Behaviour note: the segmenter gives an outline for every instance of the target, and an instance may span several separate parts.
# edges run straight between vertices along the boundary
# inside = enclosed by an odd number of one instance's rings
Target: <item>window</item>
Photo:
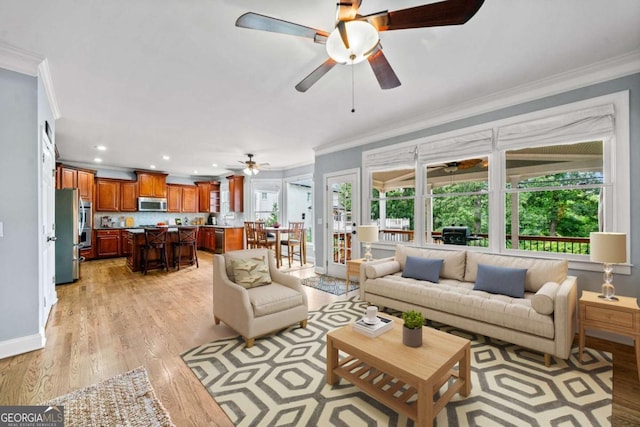
[[[505,214],[505,248],[510,249],[517,249],[529,251],[556,252],[585,255],[589,253],[589,233],[603,229],[601,214],[601,204],[604,194],[603,153],[604,141],[592,141],[575,144],[555,145],[506,151]]]
[[[488,249],[493,252],[530,255],[534,252],[549,257],[558,256],[572,261],[571,268],[593,269],[588,260],[590,231],[630,232],[629,96],[627,92],[620,92],[446,133],[411,142],[375,149],[363,153],[363,168],[370,179],[364,181],[363,204],[371,219],[379,222],[381,229],[406,229],[411,238],[390,234],[376,244],[392,246],[392,242],[410,242],[416,245],[457,244]],[[464,239],[444,239],[443,232],[463,235]],[[618,268],[621,273],[631,271],[627,266]]]
[[[430,164],[425,167],[426,176],[425,219],[426,241],[430,243],[438,243],[477,246],[488,246],[489,207],[488,182],[488,157],[477,157],[442,163]]]
[[[377,224],[380,230],[380,239],[386,241],[414,242],[415,188],[415,170],[412,168],[372,172],[370,221],[374,224]]]

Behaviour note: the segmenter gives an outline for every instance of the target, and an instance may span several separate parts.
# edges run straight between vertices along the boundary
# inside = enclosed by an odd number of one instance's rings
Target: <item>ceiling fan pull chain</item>
[[[354,69],[353,62],[351,67],[352,75],[352,107],[351,112],[354,113],[355,111],[355,86]]]

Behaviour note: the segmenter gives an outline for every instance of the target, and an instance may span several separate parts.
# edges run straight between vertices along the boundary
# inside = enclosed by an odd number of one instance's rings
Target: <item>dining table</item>
[[[293,229],[285,227],[280,227],[268,226],[264,228],[266,232],[274,234],[276,243],[275,248],[275,256],[276,260],[277,268],[280,268],[282,264],[281,235],[284,234],[288,234],[293,232]],[[300,243],[301,247],[301,261],[303,265],[306,264],[306,230],[304,227],[301,234],[302,234]]]

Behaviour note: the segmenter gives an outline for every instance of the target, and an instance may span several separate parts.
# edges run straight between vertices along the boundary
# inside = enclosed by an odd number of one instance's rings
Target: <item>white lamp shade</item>
[[[612,264],[619,263],[624,263],[627,261],[626,246],[626,233],[591,232],[590,235],[590,260],[603,263],[608,263]]]
[[[357,236],[360,242],[364,242],[369,243],[378,241],[378,225],[363,225],[357,227]]]

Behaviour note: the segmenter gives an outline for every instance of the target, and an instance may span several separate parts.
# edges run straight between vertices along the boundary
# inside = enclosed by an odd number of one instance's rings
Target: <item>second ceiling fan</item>
[[[485,0],[448,0],[395,11],[383,11],[363,16],[358,13],[362,0],[348,0],[337,3],[337,13],[335,29],[331,33],[271,17],[251,12],[241,15],[236,22],[236,26],[246,28],[310,38],[316,43],[325,45],[329,58],[294,87],[299,91],[305,92],[338,63],[352,65],[367,59],[382,89],[397,88],[401,83],[383,53],[378,33],[382,31],[463,24],[473,17]]]

